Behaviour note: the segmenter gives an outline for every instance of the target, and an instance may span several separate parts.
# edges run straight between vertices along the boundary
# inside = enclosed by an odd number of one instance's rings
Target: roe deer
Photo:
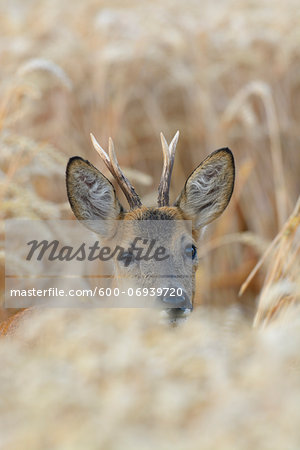
[[[175,292],[179,291],[181,295],[159,295],[159,301],[167,313],[171,322],[189,314],[193,306],[195,272],[198,264],[197,251],[197,243],[200,229],[218,217],[228,205],[233,191],[235,174],[234,159],[231,151],[227,147],[217,150],[209,155],[188,177],[182,191],[173,205],[169,207],[169,189],[179,132],[177,132],[169,146],[161,132],[161,139],[163,154],[163,168],[158,191],[158,206],[150,207],[143,206],[140,198],[119,166],[114,149],[113,141],[109,139],[108,155],[91,134],[93,146],[123,191],[130,207],[129,211],[125,210],[117,198],[114,187],[106,177],[88,161],[77,156],[70,159],[67,166],[66,175],[67,192],[71,207],[77,219],[87,221],[91,229],[100,235],[101,242],[110,242],[115,232],[112,225],[113,221],[121,221],[125,224],[135,224],[130,228],[126,225],[122,238],[122,246],[126,248],[132,240],[132,234],[138,235],[141,222],[150,222],[150,227],[155,227],[155,221],[159,221],[162,227],[176,221],[181,224],[168,234],[168,244],[171,249],[171,256],[165,264],[160,265],[159,273],[166,274],[171,272],[176,275],[165,279],[150,276],[158,272],[153,261],[136,263],[134,255],[130,255],[129,264],[125,264],[121,261],[114,261],[118,275],[125,276],[129,274],[137,279],[144,286],[157,288],[163,284],[168,288],[176,288]],[[189,238],[184,222],[189,220],[192,224],[191,236]],[[158,240],[157,245],[162,244]]]
[[[164,227],[175,222],[180,224],[169,231],[167,238],[171,253],[170,257],[166,263],[160,266],[159,273],[166,274],[171,272],[176,275],[171,277],[150,277],[153,273],[157,275],[157,268],[153,261],[136,262],[133,254],[129,255],[129,265],[115,259],[114,263],[118,275],[132,275],[144,286],[174,288],[180,288],[180,295],[159,294],[157,301],[165,310],[169,321],[173,323],[187,316],[193,308],[195,273],[198,265],[197,244],[201,229],[219,216],[228,205],[233,191],[235,175],[234,157],[228,147],[217,150],[210,154],[188,177],[182,190],[173,205],[169,207],[169,190],[179,132],[177,132],[169,146],[161,133],[163,156],[163,168],[158,191],[158,206],[144,207],[139,197],[118,164],[112,140],[109,139],[108,155],[98,143],[92,134],[91,137],[93,145],[124,193],[130,207],[128,211],[122,206],[110,181],[88,161],[76,156],[69,160],[66,171],[66,183],[69,202],[76,217],[99,235],[102,242],[112,242],[114,232],[112,223],[120,223],[125,224],[122,238],[125,249],[131,241],[133,235],[139,235],[139,224],[149,222],[151,227],[155,227],[156,221]],[[32,308],[20,312],[0,325],[0,335],[13,334],[18,325],[29,315]],[[192,224],[192,229],[189,235],[184,224],[188,222]],[[157,246],[162,243],[158,239]]]

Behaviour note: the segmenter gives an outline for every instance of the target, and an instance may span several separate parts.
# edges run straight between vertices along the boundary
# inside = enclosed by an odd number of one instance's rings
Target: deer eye
[[[197,254],[197,250],[195,246],[193,245],[187,245],[185,249],[185,255],[190,258],[193,259],[195,258]]]
[[[127,252],[123,252],[121,257],[120,259],[123,263],[125,267],[127,267],[135,261],[135,257],[134,257],[133,253]]]

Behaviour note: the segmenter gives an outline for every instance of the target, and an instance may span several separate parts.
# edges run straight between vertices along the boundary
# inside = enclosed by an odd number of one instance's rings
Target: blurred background
[[[162,158],[159,134],[162,130],[169,142],[178,129],[180,134],[171,187],[171,199],[175,199],[191,171],[213,150],[228,146],[233,151],[236,162],[236,183],[233,198],[224,215],[208,228],[199,246],[201,263],[197,276],[196,303],[227,307],[233,303],[241,304],[246,315],[253,316],[264,275],[264,269],[257,274],[242,297],[237,297],[240,286],[293,210],[300,189],[300,35],[299,31],[300,11],[298,0],[279,1],[221,0],[217,2],[190,0],[139,1],[135,0],[112,1],[4,0],[0,2],[0,171],[1,219],[14,217],[43,218],[72,218],[65,187],[65,167],[69,157],[79,155],[88,159],[110,177],[90,144],[89,132],[93,133],[104,148],[108,147],[108,136],[113,137],[119,161],[147,205],[155,204],[162,165]],[[1,250],[1,270],[4,275],[4,254]],[[10,312],[2,310],[1,318]]]
[[[300,277],[300,203],[298,199],[300,184],[300,0],[201,0],[104,1],[98,0],[0,0],[0,249],[1,291],[0,320],[16,312],[3,308],[4,274],[4,218],[50,219],[73,218],[66,196],[65,169],[69,156],[79,155],[89,160],[110,177],[91,145],[89,133],[93,133],[106,150],[109,136],[113,138],[119,161],[147,205],[155,204],[162,165],[160,130],[169,141],[180,130],[170,197],[175,200],[190,172],[211,152],[220,147],[230,146],[236,161],[236,185],[230,205],[219,219],[208,227],[199,245],[200,265],[197,276],[196,308],[182,327],[173,328],[160,324],[156,311],[143,309],[38,310],[21,313],[29,318],[13,330],[14,336],[0,337],[0,448],[6,450],[33,449],[196,450],[300,449],[300,356]],[[242,296],[238,296],[241,285],[268,248],[269,254]]]

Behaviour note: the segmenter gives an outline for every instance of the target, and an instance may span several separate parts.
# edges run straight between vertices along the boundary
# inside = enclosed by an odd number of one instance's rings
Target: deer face
[[[153,288],[157,294],[154,302],[166,310],[172,321],[191,312],[193,305],[195,273],[198,265],[197,246],[200,230],[220,215],[228,204],[232,194],[234,183],[234,160],[231,151],[226,148],[215,151],[210,155],[192,172],[173,206],[168,206],[168,193],[178,133],[168,147],[163,137],[164,167],[159,190],[158,207],[143,207],[139,198],[130,184],[119,168],[111,140],[109,157],[94,139],[93,144],[122,188],[131,207],[129,211],[125,210],[118,200],[113,186],[108,179],[91,164],[79,157],[70,158],[67,168],[66,175],[68,198],[75,216],[99,235],[101,241],[111,243],[115,240],[118,245],[129,250],[122,260],[115,260],[116,274],[119,280],[130,276],[139,287]],[[153,258],[146,260],[137,258],[139,244],[137,237],[141,241],[147,239],[152,242],[152,255],[160,249],[165,248],[168,258]],[[116,233],[116,224],[122,220],[120,230]]]
[[[191,310],[194,291],[194,276],[198,263],[196,244],[197,240],[196,233],[192,233],[191,221],[186,220],[181,210],[174,207],[148,208],[142,207],[124,215],[117,242],[122,242],[122,247],[130,249],[125,255],[124,260],[116,261],[116,273],[118,281],[130,277],[131,282],[150,293],[154,293],[156,298],[151,300],[153,305],[166,309],[170,317],[187,315]],[[138,253],[142,251],[144,242],[147,250],[151,257],[139,260]],[[148,251],[151,246],[151,253]]]

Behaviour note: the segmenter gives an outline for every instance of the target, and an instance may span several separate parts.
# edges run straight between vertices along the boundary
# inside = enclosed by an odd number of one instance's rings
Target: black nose
[[[167,308],[174,308],[191,309],[192,305],[189,299],[189,298],[185,292],[183,292],[181,296],[161,296],[160,299],[164,304]]]

